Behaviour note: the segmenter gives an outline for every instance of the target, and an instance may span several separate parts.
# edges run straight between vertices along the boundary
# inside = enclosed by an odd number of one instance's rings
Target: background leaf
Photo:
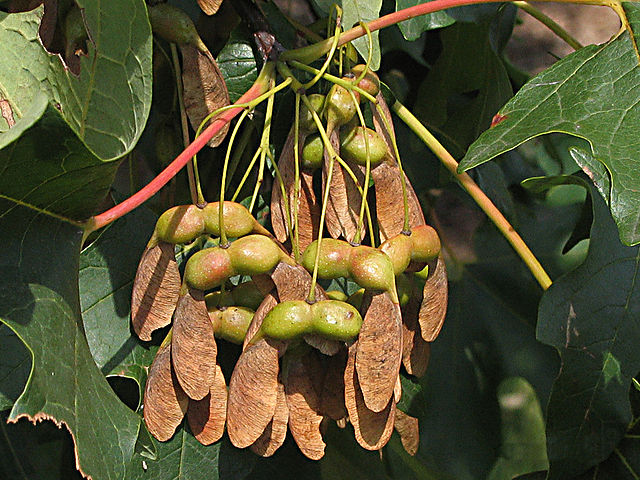
[[[59,424],[65,424],[74,437],[78,464],[85,474],[102,479],[123,478],[125,465],[133,454],[140,424],[139,418],[117,398],[96,366],[90,354],[81,324],[78,290],[78,259],[84,231],[74,218],[86,218],[102,199],[113,177],[116,162],[104,163],[92,155],[69,128],[58,112],[40,98],[42,118],[25,131],[22,136],[0,152],[0,192],[0,237],[4,247],[0,257],[0,320],[15,333],[26,346],[32,359],[32,368],[26,386],[12,407],[9,420],[14,421],[23,416],[36,420],[50,419]],[[7,392],[6,381],[15,390],[23,379],[19,376],[3,378],[2,392]]]
[[[78,77],[65,68],[58,56],[49,54],[43,47],[38,36],[38,28],[44,11],[42,6],[30,12],[11,14],[0,12],[0,42],[4,47],[5,56],[0,64],[0,96],[8,100],[17,118],[21,118],[40,91],[44,90],[73,130],[98,157],[105,160],[117,158],[131,150],[141,135],[149,112],[151,101],[151,33],[144,2],[140,0],[115,0],[100,4],[85,0],[78,0],[90,38],[88,57],[81,58],[81,69]],[[115,31],[119,41],[113,41]]]
[[[547,411],[547,431],[550,468],[549,478],[567,478],[585,471],[589,467],[607,458],[622,438],[631,418],[631,413],[628,395],[631,378],[640,370],[640,355],[637,348],[640,336],[636,319],[640,309],[640,295],[637,290],[636,281],[640,257],[638,247],[627,247],[619,243],[615,226],[601,197],[592,189],[594,218],[588,254],[584,264],[574,271],[555,281],[541,301],[538,317],[537,337],[540,341],[556,347],[560,353],[562,363],[559,375],[554,384]]]
[[[230,39],[223,48],[218,55],[217,60],[218,65],[227,85],[231,103],[235,102],[241,95],[249,89],[257,77],[257,66],[251,43],[245,40],[235,31]]]
[[[594,157],[605,165],[611,177],[611,193],[605,197],[620,231],[621,240],[630,246],[640,242],[640,180],[638,176],[638,146],[635,140],[640,116],[639,89],[640,67],[629,36],[625,33],[604,46],[586,47],[566,57],[527,83],[498,113],[505,118],[493,128],[488,130],[473,144],[460,164],[460,170],[466,170],[488,161],[533,137],[551,132],[562,132],[587,139],[591,143]]]
[[[440,11],[410,19],[399,23],[398,26],[406,39],[412,41],[420,37],[422,33],[428,30],[445,27],[455,22],[445,11]],[[408,8],[425,2],[417,0],[396,0],[396,10]]]

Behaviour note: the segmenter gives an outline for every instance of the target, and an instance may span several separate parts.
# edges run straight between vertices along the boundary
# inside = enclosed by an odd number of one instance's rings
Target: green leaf
[[[163,443],[157,442],[157,459],[153,460],[140,454],[135,455],[128,467],[126,480],[193,480],[202,479],[213,480],[240,480],[246,478],[254,467],[257,457],[249,449],[239,450],[232,446],[226,438],[209,446],[204,446],[198,442],[192,434],[184,428],[180,428],[171,440]]]
[[[489,24],[477,24],[457,23],[441,31],[443,47],[442,53],[419,88],[418,95],[419,101],[415,108],[416,115],[425,125],[442,138],[445,146],[456,156],[461,156],[467,148],[489,125],[494,114],[513,95],[507,73],[501,60],[492,48],[489,39]],[[475,48],[468,48],[471,43]]]
[[[558,349],[562,362],[560,373],[554,384],[547,412],[547,434],[550,469],[549,478],[567,478],[580,473],[608,457],[623,436],[631,417],[628,394],[632,376],[640,370],[640,354],[637,348],[640,337],[636,322],[640,309],[640,294],[637,288],[637,274],[640,263],[639,247],[626,247],[619,242],[615,225],[601,197],[592,189],[594,218],[588,254],[583,265],[558,280],[545,292],[539,308],[537,335],[539,340]]]
[[[9,421],[25,417],[34,421],[49,419],[60,425],[65,424],[74,438],[77,462],[83,473],[97,479],[124,479],[124,468],[133,454],[140,425],[140,418],[120,402],[93,361],[81,325],[78,285],[78,259],[84,231],[74,219],[87,218],[103,198],[117,166],[116,162],[105,163],[93,156],[70,129],[58,112],[44,101],[42,118],[0,152],[0,236],[3,246],[0,256],[0,321],[14,332],[28,349],[32,364],[26,386],[13,405]],[[18,376],[6,379],[15,389],[23,379]],[[4,379],[1,391],[7,391]]]
[[[445,27],[455,22],[445,11],[440,11],[406,20],[398,24],[403,35],[407,40],[412,41],[420,37],[422,33],[428,30]],[[408,8],[425,2],[419,0],[396,0],[396,10]]]
[[[590,142],[594,159],[604,164],[611,178],[611,193],[605,197],[620,231],[620,239],[631,246],[640,242],[640,178],[636,174],[639,167],[638,161],[637,126],[640,116],[639,64],[630,37],[624,33],[606,45],[586,47],[568,56],[530,81],[499,111],[502,121],[487,131],[473,144],[460,164],[461,171],[480,165],[534,137],[551,132],[566,133],[584,138]]]
[[[20,205],[50,215],[58,215],[63,220],[84,220],[94,213],[96,205],[105,197],[115,174],[118,162],[102,162],[90,152],[69,128],[54,108],[48,105],[45,97],[39,96],[34,104],[38,103],[42,107],[40,120],[36,123],[32,123],[19,139],[0,151],[0,168],[2,172],[0,179],[0,198],[14,205]]]
[[[502,381],[498,388],[497,394],[501,412],[501,422],[502,438],[501,455],[492,468],[487,480],[510,480],[517,475],[547,469],[548,463],[546,452],[546,445],[544,421],[540,405],[534,389],[524,378],[512,377]]]
[[[217,61],[219,67],[227,85],[231,102],[235,102],[243,94],[250,88],[257,77],[257,66],[251,43],[245,40],[239,35],[237,31],[234,31],[229,41],[218,54]]]
[[[140,0],[115,0],[101,3],[85,0],[78,0],[89,35],[88,56],[82,58],[79,77],[67,70],[57,55],[52,55],[43,48],[38,35],[38,29],[44,11],[42,5],[31,12],[11,14],[0,12],[0,41],[6,54],[0,66],[0,97],[9,101],[16,119],[23,117],[39,92],[44,91],[52,104],[55,104],[73,130],[98,157],[105,160],[117,158],[131,150],[142,133],[151,106],[151,53],[152,39],[144,2]]]
[[[139,260],[154,227],[156,215],[146,208],[140,208],[115,222],[100,233],[99,237],[88,247],[81,252],[79,266],[79,286],[84,326],[90,350],[96,363],[105,375],[117,375],[134,379],[140,387],[141,399],[147,372],[155,354],[156,347],[142,344],[131,332],[130,321],[130,307],[132,286]]]

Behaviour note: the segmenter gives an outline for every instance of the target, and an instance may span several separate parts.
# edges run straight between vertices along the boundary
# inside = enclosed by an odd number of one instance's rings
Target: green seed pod
[[[225,340],[238,345],[242,344],[255,312],[248,308],[236,306],[231,306],[222,310],[216,309],[208,311],[214,328],[215,337]]]
[[[321,167],[323,163],[324,153],[324,144],[320,135],[318,134],[314,134],[308,136],[305,140],[302,152],[302,160],[301,164],[302,168],[311,171],[315,170]]]
[[[311,133],[317,131],[318,129],[311,112],[307,106],[303,101],[300,106],[299,128],[302,133]],[[319,115],[320,115],[324,105],[325,100],[325,96],[320,94],[310,94],[308,99],[314,111]]]
[[[387,291],[391,292],[395,291],[395,278],[393,265],[390,258],[384,253],[371,247],[362,246],[354,247],[350,256],[349,269],[351,278],[358,284],[366,289]]]
[[[334,84],[327,95],[324,107],[323,114],[327,122],[327,129],[329,133],[334,129],[347,123],[353,118],[357,111],[356,106],[348,90],[341,86]],[[354,92],[357,101],[359,101],[359,95]]]
[[[349,276],[349,258],[352,248],[347,242],[340,240],[328,238],[323,238],[321,244],[321,249],[318,264],[318,277],[325,279],[332,279]],[[307,271],[312,272],[314,267],[317,249],[317,239],[306,248],[303,254],[301,264]]]
[[[230,277],[236,274],[231,263],[231,258],[227,250],[217,247],[213,247],[199,251],[189,258],[185,267],[184,278],[187,284],[194,289],[205,291],[219,286]]]
[[[326,291],[326,294],[329,299],[334,300],[342,301],[344,302],[348,300],[348,298],[346,294],[341,291],[335,290],[328,290],[330,291]]]
[[[180,44],[188,44],[200,48],[202,42],[194,24],[190,17],[185,11],[175,6],[168,3],[160,3],[148,8],[149,18],[153,33],[170,42]]]
[[[311,307],[312,313],[313,333],[321,336],[327,339],[341,341],[347,341],[356,337],[360,330],[363,320],[357,309],[353,306],[347,303],[336,300],[325,300],[316,303]]]
[[[261,332],[264,336],[279,340],[290,340],[311,332],[313,327],[311,310],[311,306],[302,300],[291,300],[277,304],[264,318],[261,327]]]
[[[277,245],[268,237],[261,235],[253,234],[238,239],[233,242],[227,250],[234,270],[236,274],[245,275],[252,275],[268,273],[277,265],[282,257],[283,253]]]
[[[380,90],[380,79],[376,73],[369,69],[365,75],[362,79],[358,84],[358,87],[370,94],[371,96],[376,97]],[[362,72],[366,67],[363,63],[355,66],[351,69],[352,73],[358,78],[359,78]]]
[[[228,237],[241,237],[254,231],[257,222],[246,208],[241,204],[225,200],[223,217],[225,232]],[[219,202],[207,203],[203,210],[203,214],[206,232],[213,235],[220,236],[221,233],[219,223]]]
[[[249,308],[255,311],[263,301],[264,296],[253,281],[247,281],[236,286],[231,292],[234,301],[234,305],[237,305]]]
[[[429,262],[437,258],[441,249],[441,243],[437,233],[430,225],[420,225],[412,229],[410,238],[413,244],[411,256],[411,260],[418,262]]]
[[[194,205],[183,205],[173,207],[163,213],[157,221],[155,229],[155,234],[160,241],[174,244],[183,243],[188,243],[204,233],[205,226],[204,217],[201,209]]]
[[[366,143],[368,139],[369,157],[371,166],[375,166],[384,160],[387,154],[387,146],[383,138],[375,131],[369,128],[360,126],[354,128],[346,131],[341,135],[341,149],[340,153],[343,159],[354,162],[366,167],[367,149]]]
[[[397,276],[404,272],[411,261],[413,244],[411,237],[401,233],[386,240],[378,249],[383,252],[391,259],[393,266],[395,275]]]

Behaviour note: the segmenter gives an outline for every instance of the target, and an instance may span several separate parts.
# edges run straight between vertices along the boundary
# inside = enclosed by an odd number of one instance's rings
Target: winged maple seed
[[[326,240],[345,250],[318,260],[317,277],[328,279],[342,278],[346,284],[356,279],[369,287],[351,297],[330,295],[316,282],[306,261],[294,262],[294,244],[300,253],[321,235],[320,212],[325,211],[328,236],[354,241],[360,228],[360,239],[375,245],[404,233],[409,231],[427,224],[419,202],[394,153],[392,119],[382,96],[378,95],[378,105],[370,104],[374,126],[387,145],[386,158],[371,170],[376,203],[367,206],[378,227],[366,232],[359,222],[365,167],[347,163],[355,178],[335,161],[331,182],[327,180],[332,158],[326,148],[303,167],[296,168],[294,128],[290,132],[277,163],[281,182],[276,178],[272,188],[271,211],[272,235],[251,216],[254,226],[245,231],[266,236],[276,253],[265,255],[231,242],[229,247],[196,251],[191,258],[208,259],[190,269],[188,261],[182,281],[174,254],[174,245],[152,239],[140,262],[132,299],[132,323],[140,338],[150,340],[152,331],[174,323],[151,368],[145,392],[145,420],[151,434],[163,441],[170,438],[185,416],[196,439],[207,446],[221,439],[225,428],[232,444],[268,458],[284,443],[288,430],[303,455],[315,460],[322,458],[327,447],[323,433],[331,420],[343,429],[351,423],[356,441],[366,450],[379,450],[387,444],[395,427],[405,448],[412,456],[418,450],[419,434],[418,420],[397,409],[402,393],[401,366],[408,375],[423,376],[427,369],[431,343],[442,329],[447,303],[447,278],[443,257],[434,258],[441,246],[415,248],[423,253],[368,248],[377,255],[351,255],[352,247],[345,241]],[[189,243],[197,250],[196,238],[216,229],[218,224],[191,205],[179,211],[199,213],[202,225],[192,223],[188,215],[177,216],[166,237]],[[243,345],[227,384],[219,364],[216,338]],[[186,74],[206,60],[183,50]],[[389,262],[389,276],[365,262],[373,257]],[[339,155],[340,125],[330,135],[331,148]],[[235,274],[254,272],[250,280],[233,287]],[[357,320],[355,330],[336,330],[338,323]],[[319,184],[330,189],[324,211]],[[349,315],[342,317],[330,309],[335,301]],[[390,279],[384,282],[370,281],[364,272]],[[301,313],[285,317],[286,307],[293,306]],[[402,192],[407,192],[406,218],[404,201],[397,201]],[[193,100],[205,116],[204,103]],[[398,294],[401,284],[409,287],[403,295]],[[302,147],[308,130],[297,139]],[[394,251],[406,256],[396,262]],[[315,310],[316,302],[323,302],[322,309]],[[240,261],[228,252],[239,252]],[[181,235],[173,235],[182,224]],[[247,285],[254,293],[248,297]]]

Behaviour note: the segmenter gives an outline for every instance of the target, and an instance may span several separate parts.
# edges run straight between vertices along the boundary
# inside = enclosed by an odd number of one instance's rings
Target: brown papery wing
[[[168,343],[159,349],[150,368],[146,383],[143,402],[143,416],[148,430],[158,441],[168,441],[182,421],[188,406],[188,398],[181,388],[172,368],[171,361],[171,345]]]
[[[278,348],[272,344],[265,338],[248,347],[240,356],[230,379],[227,412],[227,430],[231,443],[238,448],[248,447],[258,439],[274,416],[277,404],[278,388],[279,358]]]
[[[375,129],[385,140],[390,156],[372,170],[371,174],[375,185],[376,203],[376,213],[382,241],[398,234],[402,231],[404,224],[404,206],[401,195],[402,189],[401,173],[396,160],[391,139],[395,134],[391,114],[382,94],[378,93],[377,98],[385,119],[391,128],[391,132],[387,129],[381,115],[376,108],[372,108],[373,114],[373,121]],[[409,180],[405,175],[410,228],[425,224],[425,220],[419,200]]]
[[[180,46],[183,63],[182,77],[183,83],[183,96],[186,113],[193,129],[197,131],[202,121],[211,113],[222,107],[229,105],[230,101],[229,95],[225,81],[215,60],[209,51],[204,52],[191,45],[184,44]],[[222,143],[230,126],[226,124],[207,144],[211,147],[215,147]]]
[[[180,290],[181,280],[174,253],[174,245],[164,242],[160,242],[153,247],[145,249],[140,260],[133,285],[131,308],[131,316],[133,329],[141,340],[150,341],[152,332],[169,324],[177,303]]]
[[[326,214],[326,227],[332,238],[343,237],[349,241],[354,239],[357,228],[361,197],[353,180],[335,159],[334,163]],[[325,148],[322,172],[323,196],[326,186],[331,159],[330,155]],[[340,150],[339,141],[339,133],[335,129],[329,138],[335,151],[339,154]],[[361,170],[356,170],[356,175],[362,176]],[[362,184],[362,178],[359,183]]]
[[[328,359],[321,398],[322,412],[325,415],[336,421],[342,420],[346,417],[347,413],[345,405],[345,393],[344,374],[347,361],[347,348],[341,348],[336,354]]]
[[[423,290],[423,298],[419,314],[419,322],[422,336],[425,341],[430,342],[434,341],[440,332],[442,328],[446,315],[448,298],[448,283],[445,263],[441,254],[434,265],[429,264],[429,274]]]
[[[178,379],[182,388],[191,399],[199,400],[208,395],[215,379],[217,351],[213,328],[206,306],[203,292],[195,289],[188,289],[188,291],[180,296],[175,312],[171,343],[172,347],[172,362]]]
[[[285,242],[289,234],[289,226],[292,226],[292,212],[294,199],[291,193],[294,191],[295,177],[295,164],[294,147],[295,139],[294,128],[291,128],[287,137],[277,164],[285,191],[288,195],[283,198],[281,186],[278,177],[274,178],[274,182],[272,188],[270,210],[272,227],[276,238],[281,242]],[[287,221],[287,207],[289,209],[288,224]],[[299,135],[303,142],[304,135]],[[286,198],[288,205],[284,203]]]
[[[243,344],[243,351],[245,351],[253,338],[260,329],[263,321],[266,315],[279,303],[274,291],[266,294],[263,300],[256,311],[245,335],[245,338]]]
[[[380,450],[389,440],[393,431],[396,410],[394,401],[391,397],[386,407],[379,412],[371,411],[365,404],[355,368],[356,343],[349,348],[349,353],[344,373],[345,397],[345,403],[349,416],[350,421],[354,427],[355,437],[358,443],[367,450]]]
[[[401,363],[402,355],[402,320],[399,306],[393,302],[387,292],[381,292],[377,293],[367,292],[363,301],[363,310],[367,311],[358,337],[355,361],[359,382],[367,407],[375,412],[379,412],[386,408],[393,394]]]
[[[286,376],[283,380],[289,413],[289,428],[296,443],[304,455],[313,460],[318,460],[324,456],[325,444],[320,429],[320,425],[323,419],[320,409],[321,400],[320,396],[319,385],[314,385],[314,380],[322,382],[324,371],[321,364],[314,351],[310,351],[305,357],[299,357],[289,361]]]
[[[419,423],[418,419],[405,413],[400,410],[396,409],[395,428],[400,436],[402,445],[409,455],[414,456],[418,450],[419,444]]]
[[[422,299],[422,290],[415,289],[407,304],[401,308],[402,313],[403,349],[402,361],[407,373],[421,378],[426,372],[430,356],[430,343],[426,342],[422,337],[418,320],[418,316]]]
[[[219,365],[216,365],[216,370],[214,384],[211,386],[210,393],[201,400],[190,400],[187,412],[187,419],[191,430],[197,440],[204,445],[209,445],[219,440],[223,436],[226,417],[227,403],[227,388],[223,373]]]
[[[221,6],[223,0],[196,0],[201,9],[205,14],[210,16],[215,14]]]
[[[270,457],[285,441],[289,416],[289,412],[283,384],[279,383],[276,405],[274,416],[258,439],[250,447],[253,452],[263,457]]]

